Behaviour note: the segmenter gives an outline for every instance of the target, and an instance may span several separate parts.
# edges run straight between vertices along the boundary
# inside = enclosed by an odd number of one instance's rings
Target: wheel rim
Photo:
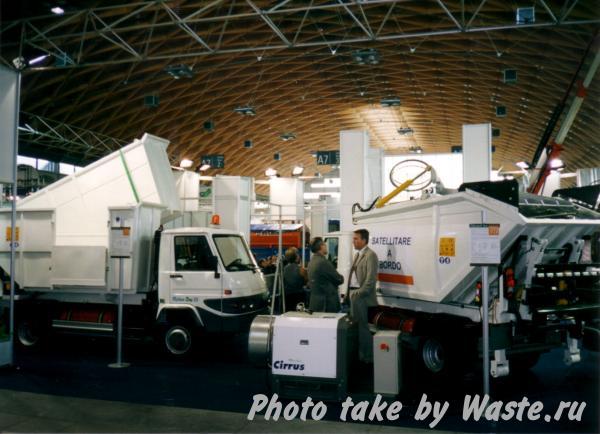
[[[440,372],[443,368],[445,363],[444,356],[444,351],[442,345],[437,341],[433,339],[428,339],[425,343],[422,350],[422,355],[425,365],[430,371],[435,373]]]
[[[191,346],[191,335],[189,331],[185,328],[180,326],[175,326],[168,330],[165,336],[165,342],[166,346],[170,353],[177,355],[181,355],[187,353]]]
[[[24,321],[19,324],[17,331],[17,336],[21,345],[27,347],[31,347],[35,345],[39,340],[39,335],[35,333],[33,328],[29,321]]]

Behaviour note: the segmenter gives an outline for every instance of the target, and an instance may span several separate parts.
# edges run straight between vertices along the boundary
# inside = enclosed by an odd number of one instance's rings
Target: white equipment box
[[[288,312],[274,318],[272,332],[272,368],[273,390],[281,396],[292,397],[310,392],[312,397],[333,395],[337,399],[341,399],[346,395],[349,355],[353,348],[349,334],[352,324],[347,315],[338,313],[324,313]]]
[[[337,354],[338,324],[345,314],[324,313],[302,314],[294,312],[276,317],[273,332],[272,373],[278,375],[325,378],[335,379],[337,374]]]
[[[401,376],[401,359],[402,355],[401,344],[401,332],[393,330],[383,330],[376,333],[373,340],[374,368],[374,394],[397,395],[400,391],[402,385]]]

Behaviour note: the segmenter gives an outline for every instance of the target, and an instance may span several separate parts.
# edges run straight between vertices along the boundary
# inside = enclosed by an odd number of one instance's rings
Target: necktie
[[[350,287],[352,277],[353,273],[356,273],[357,264],[360,254],[360,252],[357,252],[355,255],[352,266],[350,272],[350,277],[348,283],[348,287]]]

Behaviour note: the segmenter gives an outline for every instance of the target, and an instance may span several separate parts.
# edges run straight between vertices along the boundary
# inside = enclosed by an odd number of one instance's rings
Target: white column
[[[382,187],[382,150],[369,148],[369,137],[367,131],[356,130],[340,131],[340,169],[341,187],[340,210],[340,226],[342,231],[349,231],[353,229],[352,220],[352,207],[354,203],[358,203],[363,207],[370,204],[377,196],[381,195]]]
[[[463,125],[462,135],[463,173],[463,183],[472,182],[489,181],[491,176],[492,164],[492,153],[491,124],[481,124]]]

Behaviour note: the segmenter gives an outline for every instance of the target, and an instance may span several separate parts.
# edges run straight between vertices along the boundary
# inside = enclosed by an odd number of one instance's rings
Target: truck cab
[[[189,351],[194,337],[199,332],[240,332],[247,331],[252,320],[258,314],[266,312],[268,304],[268,294],[264,278],[251,253],[246,242],[241,233],[212,228],[177,228],[163,231],[160,238],[160,248],[158,266],[158,302],[157,319],[166,348],[172,354],[183,354]]]

